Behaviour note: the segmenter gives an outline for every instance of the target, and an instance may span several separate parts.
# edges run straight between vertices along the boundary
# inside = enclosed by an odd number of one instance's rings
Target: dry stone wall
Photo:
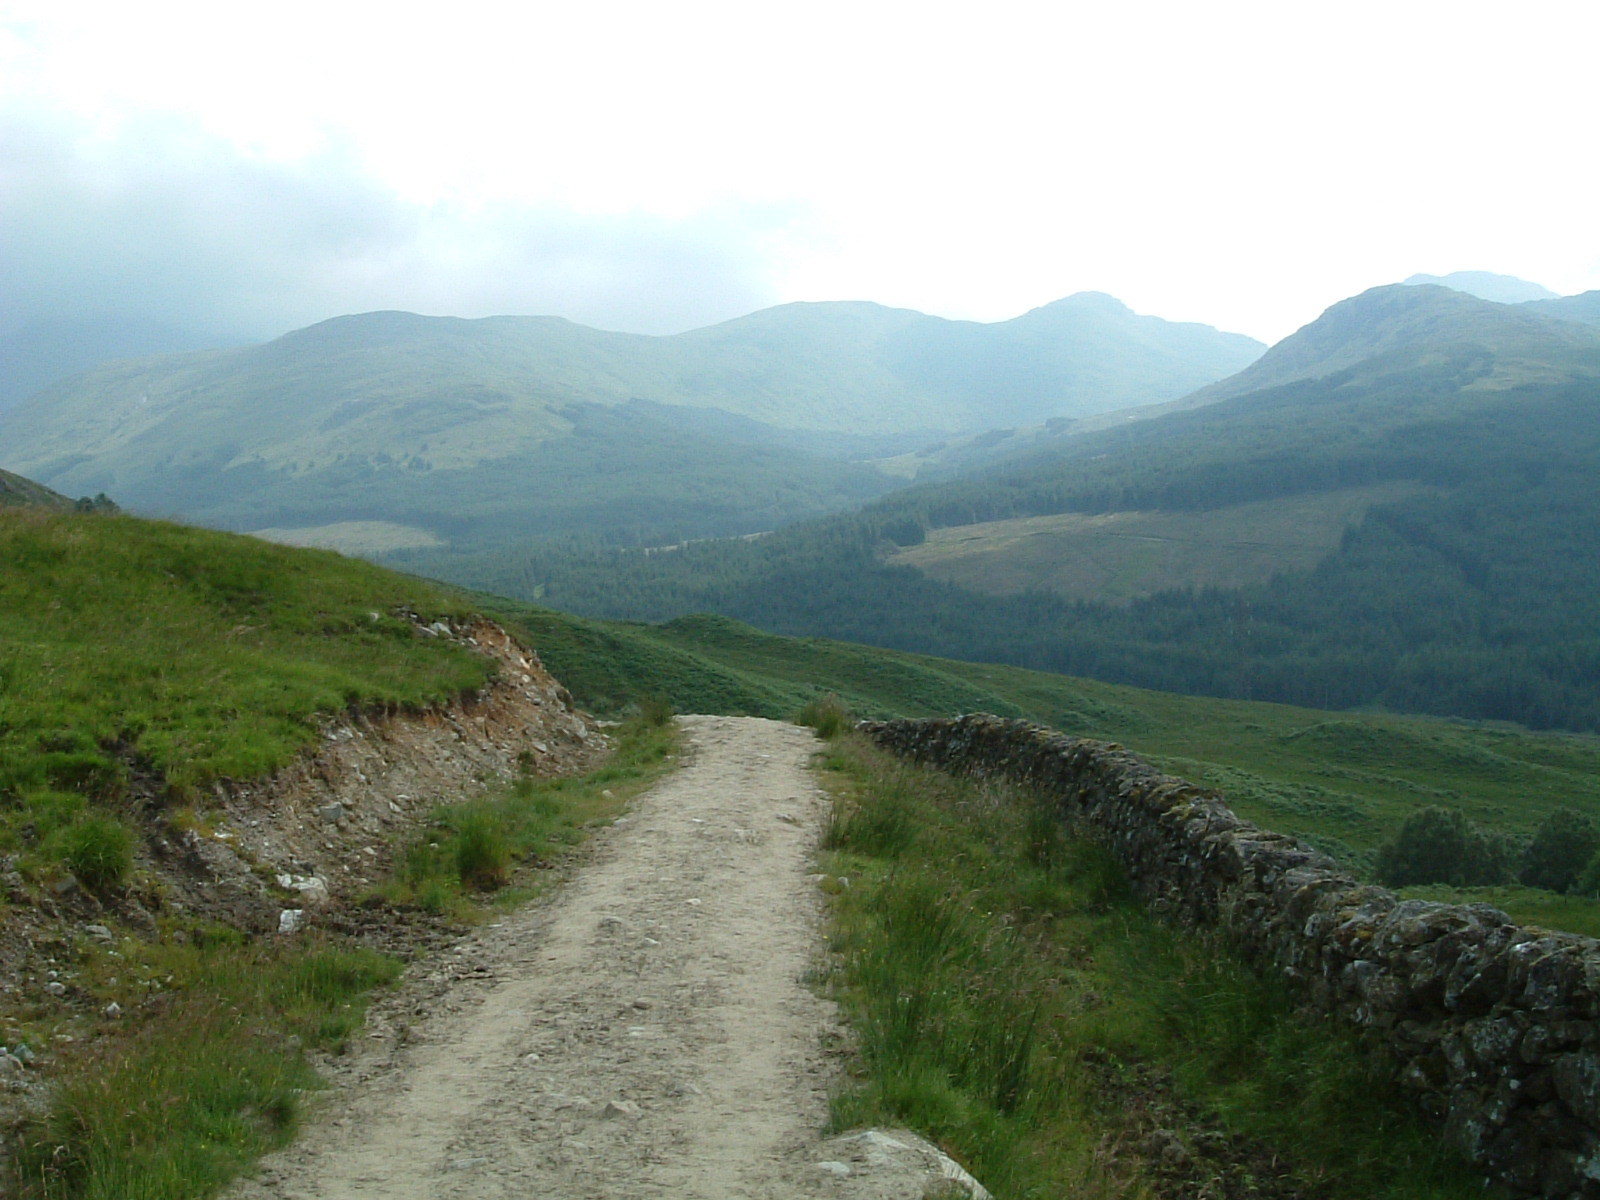
[[[1140,893],[1153,907],[1185,922],[1220,927],[1261,965],[1285,974],[1314,1008],[1367,1030],[1392,1052],[1399,1078],[1475,1165],[1521,1194],[1565,1198],[1600,1197],[1600,941],[1518,925],[1492,906],[1402,900],[1390,891],[1358,882],[1327,857],[1293,838],[1264,830],[1232,813],[1219,794],[1158,771],[1117,745],[1075,738],[1024,722],[975,714],[957,719],[866,723],[863,728],[875,741],[901,755],[949,770],[1003,776],[1033,786],[1055,800],[1061,815],[1116,851]]]

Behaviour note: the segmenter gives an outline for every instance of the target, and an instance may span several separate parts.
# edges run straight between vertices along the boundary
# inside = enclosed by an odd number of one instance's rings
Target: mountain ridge
[[[1443,276],[1416,273],[1401,282],[1406,285],[1433,285],[1442,286],[1487,300],[1503,303],[1522,303],[1559,298],[1558,294],[1539,284],[1513,276],[1485,271],[1456,271]]]
[[[335,317],[261,345],[111,363],[48,390],[0,415],[6,465],[73,493],[109,492],[128,506],[248,529],[362,521],[401,522],[447,536],[441,526],[456,513],[499,505],[497,530],[549,528],[540,491],[594,489],[606,478],[638,493],[626,513],[605,495],[563,529],[615,531],[652,522],[667,540],[754,531],[881,494],[898,481],[859,461],[903,452],[952,430],[982,431],[1010,421],[1182,394],[1256,357],[1261,345],[1245,337],[1138,316],[1113,300],[1092,298],[1026,314],[1015,323],[962,323],[865,302],[818,302],[781,306],[685,334],[657,336],[596,330],[558,317],[441,318],[391,311]],[[699,459],[724,472],[708,486],[688,470]],[[993,361],[1011,373],[1000,385],[990,378]],[[666,492],[651,482],[664,472],[676,480]],[[718,495],[711,513],[699,499],[709,489]]]

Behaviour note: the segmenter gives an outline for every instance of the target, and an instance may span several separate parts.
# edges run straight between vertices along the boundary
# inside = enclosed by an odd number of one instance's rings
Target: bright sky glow
[[[390,307],[449,313],[552,312],[602,326],[666,333],[790,299],[870,299],[953,317],[999,320],[1079,290],[1107,290],[1138,310],[1278,339],[1344,296],[1415,273],[1478,269],[1519,275],[1566,293],[1600,287],[1593,69],[1600,10],[1591,0],[1389,0],[1318,4],[1126,0],[1122,3],[622,2],[421,5],[278,1],[270,5],[0,0],[0,265],[9,275],[0,324],[89,304],[149,303],[175,322],[195,308],[264,336],[344,311]]]

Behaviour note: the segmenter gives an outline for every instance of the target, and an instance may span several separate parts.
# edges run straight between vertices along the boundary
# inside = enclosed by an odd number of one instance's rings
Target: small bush
[[[1445,882],[1457,886],[1488,886],[1508,881],[1514,852],[1506,838],[1481,830],[1460,810],[1428,805],[1407,818],[1396,837],[1379,848],[1375,871],[1380,882],[1392,887]]]
[[[675,709],[670,700],[662,696],[654,695],[647,697],[641,702],[638,717],[641,723],[648,727],[655,728],[663,727],[671,723],[675,715]]]
[[[1600,899],[1600,850],[1597,850],[1580,873],[1571,890],[1576,895],[1591,898]]]
[[[796,716],[796,723],[812,728],[820,739],[833,740],[853,727],[854,719],[849,709],[837,695],[827,694],[809,700]]]
[[[59,843],[64,864],[85,887],[96,891],[122,885],[133,866],[133,839],[126,827],[110,817],[92,815],[84,818],[62,832]]]
[[[1518,879],[1523,885],[1561,893],[1571,891],[1600,846],[1600,833],[1590,818],[1571,809],[1562,808],[1552,812],[1541,825],[1523,854]]]

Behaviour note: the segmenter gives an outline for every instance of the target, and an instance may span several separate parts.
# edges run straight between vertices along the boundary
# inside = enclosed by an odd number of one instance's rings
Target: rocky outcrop
[[[1220,795],[1156,770],[1119,746],[1074,738],[1031,724],[978,715],[951,720],[877,722],[862,726],[871,738],[899,754],[946,769],[1003,776],[1032,786],[1055,801],[1064,817],[1116,851],[1140,894],[1155,908],[1184,922],[1220,927],[1263,967],[1288,977],[1311,1006],[1366,1030],[1391,1052],[1399,1078],[1474,1164],[1522,1194],[1568,1198],[1600,1196],[1600,941],[1516,925],[1497,908],[1414,901],[1357,881],[1324,855],[1292,838],[1266,831],[1232,813]]]

